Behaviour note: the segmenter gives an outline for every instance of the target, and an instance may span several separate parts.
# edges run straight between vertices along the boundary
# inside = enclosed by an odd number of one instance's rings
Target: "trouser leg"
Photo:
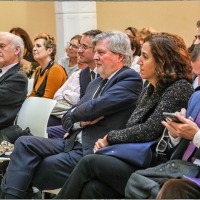
[[[82,145],[79,143],[75,143],[74,149],[66,153],[63,152],[56,155],[49,156],[42,160],[40,164],[38,165],[37,169],[34,174],[31,184],[31,185],[36,187],[40,190],[49,190],[61,188],[66,181],[77,164],[82,157],[83,157],[82,152]]]
[[[160,199],[199,199],[200,197],[200,190],[199,186],[195,183],[191,181],[187,180],[177,179],[171,179],[166,182],[161,189],[157,197],[155,198]]]
[[[5,175],[2,182],[2,186],[3,192],[22,198],[26,195],[28,187],[29,187],[34,177],[35,179],[35,172],[39,169],[39,165],[47,158],[51,157],[52,159],[51,161],[56,163],[56,156],[60,154],[64,154],[63,152],[65,144],[65,140],[59,139],[49,139],[37,137],[21,137],[16,141],[14,150],[11,155],[11,159]],[[42,180],[43,185],[48,184],[48,178]],[[48,167],[47,165],[43,170],[44,174],[50,166],[51,164],[50,162]],[[49,176],[55,172],[49,171],[50,172]],[[66,160],[69,156],[66,156]]]
[[[119,193],[107,184],[96,179],[92,179],[92,180],[84,185],[83,190],[82,190],[80,195],[80,199],[114,199],[120,199],[125,198],[124,196]]]
[[[65,183],[62,189],[56,198],[60,199],[65,198],[69,199],[72,198],[80,198],[80,196],[81,192],[84,187],[85,184],[89,182],[93,179],[97,179],[102,182],[105,183],[111,187],[122,195],[125,196],[125,187],[128,180],[130,176],[134,171],[138,170],[138,168],[132,165],[110,156],[100,155],[88,155],[81,159],[80,161],[68,179]]]
[[[49,127],[47,128],[48,138],[63,138],[63,136],[64,136],[66,132],[62,127],[63,126],[51,126],[53,127]]]
[[[62,125],[61,124],[61,118],[57,118],[56,116],[52,115],[50,115],[47,125],[47,127],[56,126]]]

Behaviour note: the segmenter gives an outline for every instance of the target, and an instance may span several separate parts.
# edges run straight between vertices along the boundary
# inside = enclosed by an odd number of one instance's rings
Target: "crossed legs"
[[[14,150],[11,155],[11,159],[5,175],[2,182],[2,189],[4,193],[9,194],[15,196],[19,198],[24,198],[27,193],[29,186],[34,186],[41,190],[48,189],[54,189],[62,187],[62,186],[78,162],[82,157],[82,146],[80,143],[76,143],[74,149],[68,153],[64,153],[65,140],[61,139],[51,139],[36,137],[28,136],[30,137],[21,137],[16,141]]]
[[[138,168],[132,165],[110,156],[100,155],[88,155],[83,158],[79,162],[68,179],[65,183],[62,189],[56,198],[61,199],[76,199],[80,198],[89,199],[107,198],[111,199],[116,198],[121,198],[125,196],[125,187],[129,178],[132,173],[138,169]]]

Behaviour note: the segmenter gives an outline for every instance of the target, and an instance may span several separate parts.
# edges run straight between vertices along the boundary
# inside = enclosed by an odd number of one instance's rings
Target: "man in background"
[[[16,116],[20,109],[22,104],[27,96],[27,86],[28,82],[27,77],[20,64],[20,60],[23,58],[24,46],[22,39],[18,36],[7,32],[0,32],[0,130],[8,127],[13,125]]]

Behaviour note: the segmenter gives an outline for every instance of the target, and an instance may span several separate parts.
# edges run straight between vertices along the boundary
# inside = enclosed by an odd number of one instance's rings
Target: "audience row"
[[[199,172],[198,161],[199,135],[199,85],[200,53],[199,26],[197,26],[196,38],[190,60],[190,54],[182,38],[176,35],[168,33],[158,33],[152,28],[145,28],[139,31],[129,26],[124,33],[117,31],[103,32],[99,30],[86,31],[83,36],[77,35],[72,38],[66,49],[67,57],[55,62],[56,46],[55,37],[41,32],[35,37],[32,52],[23,49],[23,38],[18,29],[11,30],[15,35],[8,33],[0,33],[0,52],[7,60],[0,59],[2,85],[0,91],[11,92],[18,83],[18,89],[22,90],[20,94],[26,91],[27,80],[23,80],[23,85],[19,85],[25,74],[19,67],[19,62],[24,66],[37,62],[40,66],[35,69],[33,89],[29,96],[48,98],[58,100],[50,116],[47,131],[50,138],[43,138],[32,136],[24,136],[17,139],[7,170],[2,181],[2,198],[29,198],[33,192],[32,185],[40,190],[62,188],[56,198],[60,199],[77,198],[91,199],[133,198],[199,198],[199,192],[196,184]],[[150,160],[151,165],[146,168],[112,156],[98,154],[99,150],[108,146],[130,143],[145,143],[157,141],[158,145],[151,148],[157,155],[156,160]],[[164,116],[163,112],[173,113],[183,123],[177,123]],[[186,159],[184,153],[190,145],[191,140],[195,151]],[[7,76],[12,69],[16,76],[16,85],[14,86]],[[15,117],[25,98],[19,100],[17,95],[13,99],[18,100],[18,109],[11,115]],[[33,59],[28,61],[27,57],[22,58],[22,52],[29,52],[33,54]],[[197,170],[191,174],[186,166],[193,167]],[[12,119],[7,126],[2,126],[2,130],[12,125]],[[5,115],[9,112],[2,105]],[[193,83],[193,71],[197,76]],[[7,99],[11,99],[9,94],[5,93]],[[33,70],[28,71],[30,77]],[[143,180],[150,184],[143,184]],[[183,176],[189,180],[183,180]],[[6,98],[1,100],[7,102]],[[163,131],[166,126],[167,131]]]

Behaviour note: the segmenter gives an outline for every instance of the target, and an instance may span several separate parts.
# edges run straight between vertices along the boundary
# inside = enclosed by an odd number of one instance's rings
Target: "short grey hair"
[[[23,57],[24,49],[24,43],[21,37],[18,36],[8,32],[0,32],[0,36],[4,35],[9,37],[7,38],[11,40],[11,42],[12,46],[11,46],[13,49],[17,47],[20,47],[20,51],[18,55],[20,61]]]
[[[118,31],[110,31],[99,34],[95,37],[92,42],[93,46],[95,47],[98,41],[106,39],[109,41],[108,48],[112,53],[116,54],[120,54],[124,56],[124,57],[122,61],[124,65],[129,67],[131,66],[133,57],[131,47],[130,40],[126,34],[122,32]]]

